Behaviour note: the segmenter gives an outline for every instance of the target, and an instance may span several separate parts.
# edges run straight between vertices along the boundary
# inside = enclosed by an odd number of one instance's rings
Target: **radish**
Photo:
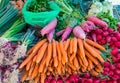
[[[96,25],[102,27],[108,27],[107,23],[98,18],[94,16],[88,16],[88,18],[87,19],[92,22]]]
[[[74,26],[73,33],[74,35],[79,38],[84,39],[86,38],[85,32],[83,30],[80,26],[76,26],[75,28]]]
[[[109,72],[110,69],[108,68],[104,68],[105,73],[106,72]]]
[[[100,34],[104,31],[100,29],[96,29],[95,32],[96,34]]]
[[[115,49],[112,49],[111,53],[112,55],[116,55],[119,51],[119,49],[117,48],[113,48]]]
[[[120,33],[119,33],[116,35],[118,41],[119,39],[120,41]]]
[[[45,36],[43,35],[50,33],[54,28],[55,30],[55,28],[57,24],[57,19],[56,18],[48,24],[40,31],[42,36]]]
[[[120,75],[120,69],[116,69],[115,72],[117,75]]]
[[[109,44],[111,42],[111,38],[112,37],[108,36],[107,35],[106,40]]]
[[[52,41],[55,30],[54,29],[49,33],[47,34],[47,38],[50,43]]]
[[[109,28],[105,27],[104,26],[103,31],[107,31],[108,29]]]
[[[68,26],[65,30],[62,36],[62,41],[66,40],[67,38],[70,34],[72,30],[72,28]]]
[[[109,71],[109,75],[111,78],[114,74],[114,72],[113,71]]]
[[[96,36],[96,34],[94,33],[92,33],[92,37],[95,43],[97,41]]]
[[[102,35],[105,37],[106,37],[110,34],[106,31],[105,32],[104,31]]]
[[[111,37],[111,40],[114,42],[118,41],[117,40],[117,38],[115,37]]]
[[[117,27],[120,28],[120,24],[117,24]]]
[[[52,83],[57,83],[55,79],[53,79],[49,82]]]
[[[84,76],[84,78],[89,78],[90,76],[90,74],[89,73],[85,73]]]
[[[103,66],[104,64],[104,67],[109,67],[110,65],[110,63],[108,62],[104,62]]]
[[[94,26],[95,26],[93,22],[89,21],[86,21],[82,23],[81,26],[84,31],[89,32],[91,31],[89,30],[92,30]]]
[[[111,33],[115,32],[114,31],[114,29],[110,28],[108,28],[108,32]]]
[[[112,70],[112,71],[116,69],[117,68],[113,65],[110,65],[110,70]]]
[[[117,62],[116,67],[120,69],[120,63],[118,63]]]
[[[60,31],[56,33],[57,38],[58,37],[62,35],[64,33],[65,29],[61,30]]]
[[[119,48],[120,48],[120,41],[116,42],[115,41],[115,46]]]
[[[101,35],[97,35],[96,39],[97,37],[97,40],[101,40],[102,38],[102,36]]]

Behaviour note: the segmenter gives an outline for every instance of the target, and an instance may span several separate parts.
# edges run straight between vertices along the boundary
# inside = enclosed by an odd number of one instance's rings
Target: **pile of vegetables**
[[[59,14],[52,19],[43,26],[35,25],[35,26],[27,24],[24,19],[21,11],[24,6],[25,0],[11,0],[13,1],[5,0],[1,0],[0,5],[0,83],[20,83],[20,82],[24,83],[28,82],[29,83],[83,83],[120,83],[120,50],[119,52],[120,46],[120,25],[118,21],[113,14],[113,6],[110,2],[102,0],[87,1],[87,3],[81,4],[85,1],[79,0],[30,0],[32,1],[27,7],[27,11],[33,14],[42,13],[46,13],[46,16],[40,16],[43,17],[47,17],[47,13],[52,10],[51,4],[50,6],[51,1],[59,6],[57,10],[61,9],[60,10]],[[35,19],[38,21],[43,21],[47,19],[45,18]],[[50,16],[48,14],[48,19]]]

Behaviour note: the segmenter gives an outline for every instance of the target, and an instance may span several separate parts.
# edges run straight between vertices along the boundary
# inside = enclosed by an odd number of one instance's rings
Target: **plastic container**
[[[27,1],[24,6],[22,10],[23,16],[24,14],[24,18],[26,22],[27,23],[33,25],[37,25],[43,27],[48,23],[51,21],[59,14],[60,10],[59,6],[54,2],[49,2],[49,7],[53,10],[51,11],[41,12],[35,13],[37,12],[33,12],[27,11],[27,7],[32,1],[36,1],[34,0],[27,0]]]

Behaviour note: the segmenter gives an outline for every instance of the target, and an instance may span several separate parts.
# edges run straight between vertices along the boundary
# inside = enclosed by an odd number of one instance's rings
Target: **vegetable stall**
[[[112,3],[107,0],[0,0],[0,83],[120,83],[120,12],[119,14],[120,9],[115,7]]]

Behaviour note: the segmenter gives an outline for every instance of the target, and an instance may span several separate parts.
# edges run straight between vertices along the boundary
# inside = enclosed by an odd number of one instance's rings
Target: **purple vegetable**
[[[80,26],[76,26],[75,28],[74,26],[73,33],[74,35],[79,38],[84,39],[85,39],[86,36],[84,31],[83,30]]]
[[[62,41],[66,40],[67,38],[70,34],[72,30],[72,28],[68,26],[65,30],[62,36]]]
[[[96,34],[94,33],[92,33],[92,37],[95,43],[97,41],[96,36]]]
[[[54,28],[50,33],[47,34],[47,38],[50,43],[52,41],[55,30]]]
[[[56,33],[57,38],[58,37],[62,35],[64,33],[65,29],[61,30],[60,31]]]
[[[92,30],[94,26],[95,26],[93,22],[89,21],[86,21],[82,23],[81,26],[84,31],[89,32],[91,31],[89,30]]]
[[[40,31],[42,36],[45,36],[43,35],[50,33],[54,28],[55,30],[55,28],[57,24],[57,19],[56,18],[48,24]]]

